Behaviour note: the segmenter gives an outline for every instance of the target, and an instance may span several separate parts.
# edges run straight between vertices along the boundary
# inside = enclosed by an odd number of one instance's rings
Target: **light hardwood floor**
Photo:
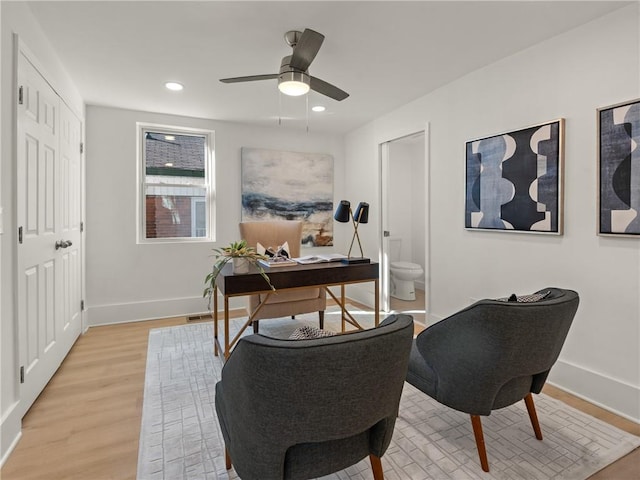
[[[91,328],[86,334],[80,337],[58,371],[23,419],[23,435],[16,448],[0,472],[1,480],[128,480],[136,477],[139,432],[141,419],[148,333],[150,329],[187,323],[185,318],[168,319]],[[548,385],[544,392],[577,408],[640,437],[640,426],[576,398]],[[640,448],[590,478],[594,480],[637,480],[640,476]]]

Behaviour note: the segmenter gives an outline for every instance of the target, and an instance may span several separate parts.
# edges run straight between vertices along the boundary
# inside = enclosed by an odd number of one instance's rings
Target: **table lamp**
[[[365,202],[360,202],[356,208],[355,215],[352,211],[349,200],[341,200],[334,215],[334,219],[339,222],[344,223],[352,222],[354,228],[354,232],[348,252],[347,258],[342,260],[342,263],[348,264],[365,263],[370,263],[370,259],[364,257],[361,243],[358,232],[358,228],[361,223],[365,224],[368,223],[369,204]],[[355,239],[357,238],[361,256],[359,257],[352,257],[351,253]]]

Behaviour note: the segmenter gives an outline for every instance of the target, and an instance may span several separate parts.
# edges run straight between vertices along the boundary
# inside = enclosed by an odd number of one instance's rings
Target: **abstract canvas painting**
[[[640,236],[640,99],[599,109],[598,114],[599,146],[598,150],[599,162],[599,220],[598,233],[602,235]]]
[[[564,119],[559,119],[551,122],[466,142],[466,183],[465,228],[511,232],[529,232],[555,234],[562,234],[562,184]]]
[[[333,246],[333,157],[328,154],[302,153],[252,148],[242,148],[241,154],[242,172],[242,221],[287,220],[298,220],[303,221],[302,246]]]

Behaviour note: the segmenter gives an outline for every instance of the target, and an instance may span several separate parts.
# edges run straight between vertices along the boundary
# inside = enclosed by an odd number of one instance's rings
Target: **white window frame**
[[[137,134],[137,222],[137,244],[181,243],[215,242],[215,164],[214,131],[209,130],[168,125],[136,122]],[[193,135],[205,138],[205,176],[204,185],[206,189],[205,199],[207,230],[207,235],[200,237],[180,237],[146,238],[146,188],[145,153],[145,136],[147,132],[159,133],[169,135],[175,134],[180,135]],[[177,185],[163,184],[163,186],[179,186]]]
[[[205,201],[195,198],[191,198],[191,224],[192,238],[204,238],[201,236],[196,236],[198,228],[196,224],[197,222],[197,205],[200,203],[204,203],[206,209],[206,199]],[[205,238],[206,236],[206,230],[205,232]]]

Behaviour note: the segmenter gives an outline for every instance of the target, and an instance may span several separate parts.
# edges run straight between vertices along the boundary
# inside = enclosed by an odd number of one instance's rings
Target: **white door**
[[[389,178],[390,174],[389,155],[389,141],[379,145],[379,150],[381,173],[381,225],[382,235],[380,239],[381,251],[381,280],[380,285],[381,291],[380,300],[380,304],[383,311],[387,312],[391,312],[389,294],[390,296],[389,247],[388,237],[390,236],[389,223]]]
[[[82,290],[82,257],[81,253],[82,243],[82,196],[81,139],[82,123],[62,101],[60,107],[60,183],[58,187],[61,194],[60,203],[61,220],[60,229],[60,238],[66,243],[58,249],[61,262],[60,276],[59,280],[61,287],[60,297],[62,312],[59,326],[62,330],[64,346],[68,345],[67,352],[80,334],[82,322],[81,314]]]
[[[25,413],[53,375],[77,338],[81,329],[81,238],[80,231],[81,209],[81,162],[80,145],[81,123],[70,111],[47,82],[21,52],[18,63],[19,105],[17,115],[17,216],[18,234],[16,278],[20,373],[21,379],[20,406],[21,414]]]

